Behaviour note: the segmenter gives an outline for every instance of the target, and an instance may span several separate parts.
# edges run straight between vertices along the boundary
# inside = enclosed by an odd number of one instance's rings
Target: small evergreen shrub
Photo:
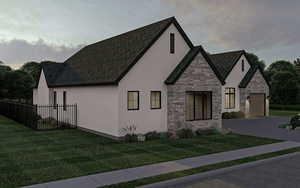
[[[245,114],[243,112],[239,111],[237,112],[226,112],[222,113],[222,119],[235,119],[244,118],[245,116]]]
[[[155,131],[152,131],[145,134],[145,136],[147,141],[150,140],[155,140],[160,139],[161,134]]]
[[[181,139],[185,139],[192,138],[194,135],[193,131],[190,129],[184,128],[186,129],[181,129],[176,132],[177,136]]]
[[[124,137],[124,141],[130,143],[139,141],[138,140],[138,138],[136,134],[126,134]]]
[[[172,133],[168,132],[161,132],[160,134],[160,138],[163,139],[169,139],[172,135]]]
[[[292,127],[292,129],[295,129],[296,127],[300,127],[300,115],[295,115],[297,116],[292,117],[290,121],[290,123]]]
[[[195,132],[197,136],[201,136],[214,135],[220,133],[215,129],[197,129],[199,130],[195,130],[197,131]]]

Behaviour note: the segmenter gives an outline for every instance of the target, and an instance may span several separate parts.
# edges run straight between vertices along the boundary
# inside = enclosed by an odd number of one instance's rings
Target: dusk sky
[[[25,0],[0,0],[0,60],[13,67],[17,67],[26,62],[48,60],[61,62],[85,45],[105,39],[174,15],[195,45],[203,45],[206,50],[212,53],[243,49],[256,54],[268,64],[280,59],[293,60],[300,56],[299,52],[300,46],[300,22],[299,18],[300,0],[294,0],[168,0]]]

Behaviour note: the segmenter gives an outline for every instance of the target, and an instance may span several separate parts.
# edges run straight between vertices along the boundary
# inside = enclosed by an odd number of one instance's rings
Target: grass
[[[123,183],[112,185],[106,186],[101,187],[103,188],[133,188],[139,186],[151,184],[159,182],[173,179],[191,175],[195,174],[223,168],[229,167],[259,160],[275,157],[277,156],[286,154],[300,151],[300,147],[296,147],[298,148],[294,148],[265,154],[245,158],[231,161],[224,162],[216,164],[204,166],[202,167],[190,169],[182,171],[179,171],[162,175],[145,178]]]
[[[294,111],[278,110],[270,110],[270,116],[279,117],[291,117],[296,115],[300,113],[300,111]]]
[[[161,162],[214,153],[279,142],[278,140],[233,134],[225,135],[218,134],[198,137],[191,139],[170,141],[172,140],[158,140],[141,143],[125,143],[116,141],[106,138],[77,130],[67,130],[43,131],[37,132],[23,126],[13,121],[0,116],[0,188],[11,188],[62,179],[75,177],[120,169]]]

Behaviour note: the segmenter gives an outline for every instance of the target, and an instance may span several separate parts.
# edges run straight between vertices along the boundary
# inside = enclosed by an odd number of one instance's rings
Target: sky
[[[15,68],[20,67],[24,62],[46,60],[62,62],[84,46],[166,18],[175,16],[182,27],[195,45],[202,45],[208,52],[215,53],[243,49],[259,56],[268,65],[274,61],[283,59],[292,61],[300,57],[299,51],[300,47],[300,21],[299,16],[300,0],[170,0],[25,0],[0,0],[0,61]]]

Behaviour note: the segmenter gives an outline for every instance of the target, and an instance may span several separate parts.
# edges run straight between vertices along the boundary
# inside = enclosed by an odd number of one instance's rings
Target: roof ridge
[[[236,50],[234,51],[230,51],[219,53],[210,54],[210,56],[217,55],[222,55],[232,53],[242,52],[241,53],[245,52],[245,50]]]
[[[141,29],[157,24],[168,21],[170,21],[168,22],[174,21],[172,20],[176,18],[174,16],[158,21],[154,22],[150,24],[139,27],[125,32],[114,36],[110,37],[94,43],[86,45],[84,48],[98,43],[103,42],[107,40],[111,40],[111,39],[119,37],[125,35],[129,33],[134,32]]]

